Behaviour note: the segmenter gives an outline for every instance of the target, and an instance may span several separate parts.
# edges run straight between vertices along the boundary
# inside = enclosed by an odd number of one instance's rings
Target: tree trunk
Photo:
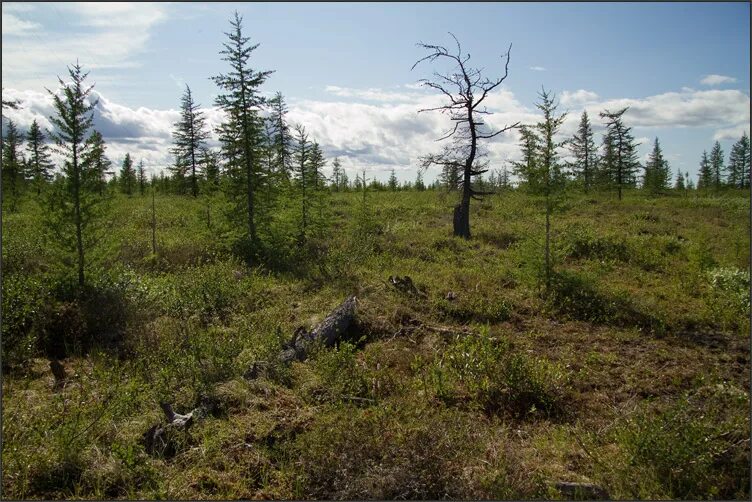
[[[551,279],[550,256],[550,203],[547,195],[546,202],[546,225],[545,248],[545,270],[546,290],[547,294],[550,290]]]
[[[470,239],[469,210],[469,201],[466,203],[463,202],[455,206],[454,210],[453,227],[453,236],[462,237],[466,239]]]
[[[74,190],[74,214],[76,230],[76,238],[78,261],[78,278],[79,286],[83,287],[85,282],[84,269],[84,254],[82,238],[82,223],[80,197],[80,174],[78,165],[77,152],[74,144],[73,152]]]

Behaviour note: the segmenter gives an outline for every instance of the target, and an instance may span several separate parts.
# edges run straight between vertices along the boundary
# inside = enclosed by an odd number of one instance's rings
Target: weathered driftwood
[[[287,348],[281,352],[278,358],[280,362],[287,364],[295,360],[302,361],[306,359],[310,351],[315,345],[320,344],[326,347],[332,347],[335,343],[355,322],[357,301],[356,296],[351,296],[335,309],[320,323],[310,333],[302,329],[297,330],[291,341],[287,344]]]
[[[53,390],[57,390],[62,389],[67,381],[67,375],[63,366],[57,359],[51,359],[49,365],[54,378]]]
[[[564,482],[557,482],[555,485],[558,490],[566,497],[577,499],[595,499],[606,500],[610,499],[608,492],[603,488],[597,485],[586,483]]]

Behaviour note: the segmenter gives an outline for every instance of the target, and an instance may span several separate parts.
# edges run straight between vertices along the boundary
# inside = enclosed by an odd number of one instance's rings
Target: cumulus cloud
[[[339,157],[350,177],[366,168],[369,175],[384,179],[393,167],[402,179],[413,179],[419,156],[440,150],[441,144],[436,142],[452,125],[447,116],[437,112],[418,113],[418,109],[434,107],[443,102],[441,95],[411,89],[403,85],[394,90],[329,87],[330,100],[289,100],[288,122],[304,124],[313,139],[317,140],[328,158]],[[715,129],[715,139],[737,139],[744,130],[749,131],[749,96],[736,90],[716,90],[694,91],[689,89],[642,98],[602,99],[594,92],[581,89],[561,92],[560,99],[570,112],[561,130],[563,137],[575,133],[582,109],[588,110],[594,129],[599,133],[603,127],[597,113],[606,109],[615,110],[625,106],[631,107],[624,118],[644,136],[641,140],[649,149],[653,133],[638,128],[671,127],[702,127]],[[178,109],[133,108],[119,104],[100,94],[95,95],[100,100],[95,115],[95,127],[105,136],[110,157],[118,163],[127,151],[137,159],[144,159],[148,166],[160,169],[171,164],[172,127],[179,117]],[[510,90],[500,90],[489,95],[485,104],[492,114],[483,117],[489,127],[496,129],[517,122],[529,124],[539,121],[540,115],[533,105],[523,105]],[[5,99],[19,99],[22,108],[3,112],[26,130],[35,117],[45,129],[52,127],[47,117],[54,114],[51,97],[45,93],[5,89]],[[519,158],[519,131],[509,131],[486,143],[493,168]],[[224,120],[224,113],[216,107],[202,109],[212,130]],[[439,170],[435,168],[427,172],[426,179],[431,180]],[[211,146],[218,146],[216,135],[212,131]]]
[[[715,74],[709,74],[700,80],[700,84],[708,86],[719,86],[717,85],[736,83],[737,79],[732,77]]]

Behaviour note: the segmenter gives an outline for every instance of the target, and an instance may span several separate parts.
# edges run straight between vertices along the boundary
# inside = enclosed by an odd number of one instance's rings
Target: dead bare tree
[[[501,56],[504,61],[504,75],[492,80],[482,75],[482,69],[469,67],[470,54],[463,55],[460,44],[456,37],[450,32],[456,43],[456,53],[450,53],[447,48],[437,45],[418,43],[419,47],[428,50],[429,54],[417,61],[412,68],[424,61],[448,60],[455,66],[446,74],[434,72],[433,79],[421,79],[420,83],[424,86],[439,91],[447,98],[448,102],[438,107],[418,110],[419,112],[436,111],[449,115],[450,119],[455,125],[437,141],[451,140],[451,144],[444,146],[442,153],[425,156],[421,160],[424,167],[434,164],[444,167],[461,165],[464,170],[460,182],[462,190],[461,201],[454,209],[454,219],[453,232],[455,236],[470,238],[469,210],[471,198],[478,200],[483,196],[494,192],[477,191],[472,188],[472,177],[477,176],[487,171],[484,164],[477,161],[488,153],[480,148],[479,140],[487,140],[516,127],[519,122],[494,131],[482,121],[482,116],[491,114],[486,107],[481,105],[491,92],[500,86],[508,75],[511,45],[505,54]]]

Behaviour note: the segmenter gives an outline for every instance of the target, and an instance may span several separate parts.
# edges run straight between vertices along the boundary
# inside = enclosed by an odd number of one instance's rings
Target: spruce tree
[[[711,164],[706,151],[703,151],[699,169],[699,172],[697,185],[697,189],[706,190],[713,186],[713,175],[712,171]]]
[[[252,244],[257,243],[256,214],[257,193],[264,176],[255,153],[259,140],[260,131],[258,115],[258,108],[265,103],[258,90],[272,72],[268,71],[254,71],[249,64],[249,58],[259,44],[250,45],[248,37],[242,35],[242,18],[236,11],[231,22],[231,31],[226,34],[229,41],[223,44],[224,49],[220,53],[230,66],[229,72],[211,78],[222,92],[216,99],[215,103],[227,113],[230,121],[236,122],[229,128],[235,130],[238,134],[233,154],[237,156],[236,161],[241,168],[236,170],[234,180],[234,195],[244,195],[239,201],[246,215],[247,240]]]
[[[724,161],[724,154],[718,141],[716,141],[711,151],[709,160],[710,164],[711,180],[712,187],[717,190],[720,189],[723,183]]]
[[[685,180],[684,174],[680,171],[682,170],[677,170],[677,178],[675,186],[676,191],[686,191]]]
[[[295,125],[295,137],[296,143],[294,147],[293,160],[293,174],[301,204],[301,215],[298,242],[301,246],[305,244],[307,240],[311,210],[311,201],[315,183],[315,176],[312,172],[311,165],[311,144],[307,133],[302,125]]]
[[[132,159],[129,153],[126,153],[121,168],[119,180],[120,178],[121,191],[129,196],[132,196],[137,180],[136,173],[134,168]]]
[[[50,157],[49,147],[46,143],[46,138],[38,124],[36,118],[32,123],[27,138],[28,176],[32,181],[36,189],[37,197],[41,194],[42,188],[48,184],[52,179],[52,170],[54,167]]]
[[[395,172],[394,168],[392,168],[389,179],[388,180],[388,186],[390,191],[397,191],[398,187],[398,183]]]
[[[542,193],[543,189],[543,182],[538,171],[537,153],[538,151],[538,139],[534,127],[522,125],[519,129],[521,135],[520,144],[522,159],[517,162],[513,162],[513,171],[527,191],[531,193]]]
[[[710,149],[710,172],[713,178],[712,180],[713,186],[717,191],[723,185],[725,169],[723,163],[723,151],[721,148],[721,142],[716,141],[711,151]]]
[[[51,210],[47,220],[57,237],[56,241],[64,245],[70,243],[76,254],[78,285],[82,288],[85,284],[85,251],[94,244],[93,231],[101,213],[98,209],[100,200],[95,185],[91,183],[93,177],[86,174],[82,160],[92,146],[86,142],[87,134],[93,123],[93,110],[97,103],[89,99],[93,86],[85,87],[84,82],[88,74],[83,72],[81,66],[77,63],[67,69],[72,82],[68,83],[58,78],[61,89],[60,95],[47,89],[53,100],[56,115],[49,118],[55,129],[51,135],[65,159],[62,179],[51,196],[56,202],[50,205]]]
[[[589,190],[593,183],[593,177],[598,159],[597,154],[597,150],[591,125],[586,111],[583,111],[577,134],[575,134],[569,143],[570,150],[575,158],[572,168],[574,177],[581,183],[585,192]]]
[[[146,184],[146,176],[143,159],[139,161],[136,173],[137,177],[137,180],[139,188],[139,193],[142,197],[144,195]]]
[[[187,84],[185,91],[181,99],[181,116],[179,121],[175,123],[173,133],[174,143],[173,154],[180,164],[188,168],[191,193],[194,197],[198,196],[198,169],[200,169],[199,156],[201,149],[209,134],[206,128],[204,114],[198,110],[200,106],[194,102],[190,88]]]
[[[608,141],[608,147],[613,150],[607,153],[610,157],[605,167],[609,169],[608,178],[616,185],[620,201],[622,198],[622,192],[624,187],[634,186],[636,182],[635,174],[639,164],[636,149],[638,145],[634,143],[634,139],[631,133],[631,127],[627,127],[623,121],[623,114],[629,109],[627,107],[615,112],[605,111],[600,113],[601,118],[605,118],[606,122]]]
[[[338,191],[341,189],[342,177],[342,172],[341,164],[338,158],[334,158],[332,165],[332,187],[334,191]]]
[[[291,144],[292,140],[289,126],[286,121],[287,108],[282,94],[278,91],[269,102],[270,108],[270,115],[268,119],[271,125],[272,136],[271,136],[274,154],[274,167],[277,173],[281,174],[285,178],[289,177],[291,154]]]
[[[668,163],[663,156],[660,146],[658,138],[655,138],[654,146],[646,164],[644,170],[645,171],[643,185],[644,188],[651,193],[656,194],[661,193],[669,187],[670,179],[670,168]]]
[[[750,143],[748,135],[744,132],[740,140],[733,145],[729,157],[727,184],[731,187],[740,188],[745,188],[749,187],[750,165]]]
[[[416,179],[414,186],[416,190],[420,191],[424,191],[426,188],[425,184],[423,180],[422,170],[418,168]]]
[[[695,185],[694,181],[690,177],[688,172],[685,172],[685,177],[687,190],[695,190]]]
[[[95,130],[91,133],[86,142],[87,146],[87,150],[82,156],[82,165],[84,170],[87,174],[87,177],[91,179],[91,183],[97,193],[102,197],[107,184],[106,177],[112,165],[111,161],[107,157],[105,151],[105,143],[101,133]]]
[[[8,200],[10,212],[16,211],[19,196],[24,182],[25,174],[25,160],[21,151],[22,143],[24,139],[13,120],[8,120],[6,132],[3,139],[2,152],[2,182],[3,201]]]

